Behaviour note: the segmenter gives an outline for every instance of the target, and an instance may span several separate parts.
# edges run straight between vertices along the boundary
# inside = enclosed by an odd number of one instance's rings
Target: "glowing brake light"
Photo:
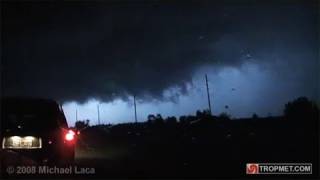
[[[70,141],[72,141],[74,138],[75,133],[71,130],[70,130],[66,133],[65,138],[65,140]]]

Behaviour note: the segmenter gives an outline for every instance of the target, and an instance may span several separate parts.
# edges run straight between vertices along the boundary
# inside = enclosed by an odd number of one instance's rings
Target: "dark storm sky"
[[[62,102],[76,101],[83,104],[92,98],[105,102],[120,99],[126,101],[133,94],[137,95],[141,103],[147,103],[153,100],[177,101],[180,95],[186,96],[190,93],[188,86],[197,86],[200,82],[194,81],[196,74],[210,73],[212,78],[225,68],[233,68],[237,70],[249,63],[268,71],[266,82],[247,83],[245,88],[252,89],[262,86],[267,90],[264,96],[270,98],[263,103],[271,105],[277,103],[278,97],[270,97],[273,91],[281,91],[287,97],[292,99],[299,95],[317,99],[319,90],[318,35],[318,12],[316,1],[259,1],[228,1],[216,3],[205,1],[191,3],[155,1],[114,1],[110,3],[98,1],[94,3],[77,2],[61,3],[16,3],[2,2],[1,16],[2,50],[2,95],[40,96],[56,99]],[[223,91],[223,83],[229,80],[226,73],[224,82],[219,84],[211,82],[214,87]],[[165,96],[164,90],[174,89],[170,96]],[[259,76],[258,72],[243,77]],[[190,103],[201,100],[190,98]],[[238,92],[237,96],[249,95],[247,91],[244,95]],[[260,105],[251,102],[252,107]],[[273,79],[278,84],[272,84]]]

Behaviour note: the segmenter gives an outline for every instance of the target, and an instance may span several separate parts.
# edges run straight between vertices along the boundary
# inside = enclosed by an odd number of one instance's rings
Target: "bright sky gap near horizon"
[[[138,101],[137,105],[138,121],[146,121],[149,114],[160,114],[164,117],[171,116],[175,116],[178,118],[183,115],[195,115],[197,110],[204,110],[208,109],[207,97],[204,77],[204,73],[208,73],[210,92],[213,114],[218,115],[224,112],[236,118],[245,117],[250,117],[255,113],[259,116],[264,117],[282,115],[285,104],[304,93],[303,86],[292,81],[289,86],[281,87],[281,82],[286,79],[275,78],[271,69],[268,69],[268,65],[263,66],[254,64],[254,58],[243,64],[240,68],[230,67],[226,67],[222,69],[216,69],[213,67],[204,67],[199,69],[195,74],[192,83],[188,85],[188,93],[184,95],[178,95],[174,101],[167,101],[163,102],[155,100],[151,102]],[[77,116],[78,120],[85,120],[89,118],[91,125],[98,124],[98,116],[97,109],[98,103],[100,110],[100,120],[101,124],[110,124],[134,122],[133,98],[131,96],[131,102],[126,102],[120,99],[114,101],[109,103],[102,103],[93,99],[88,102],[83,104],[79,104],[75,102],[69,102],[62,105],[69,123],[74,126]],[[163,92],[168,96],[174,96],[177,92],[173,89]],[[316,99],[314,92],[309,94],[303,94],[311,99]],[[273,104],[264,104],[265,99],[274,99]],[[260,106],[253,106],[259,102]]]

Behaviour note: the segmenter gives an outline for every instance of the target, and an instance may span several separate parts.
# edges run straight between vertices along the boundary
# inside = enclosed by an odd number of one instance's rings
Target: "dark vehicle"
[[[38,163],[71,163],[74,159],[75,147],[76,139],[75,134],[72,130],[68,128],[67,122],[62,109],[57,102],[48,99],[26,98],[20,98],[8,97],[1,99],[1,140],[2,144],[1,147],[3,152],[13,152],[25,157],[31,158],[33,160]]]

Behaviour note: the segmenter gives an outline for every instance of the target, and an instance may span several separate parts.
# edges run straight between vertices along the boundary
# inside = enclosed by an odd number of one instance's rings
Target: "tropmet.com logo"
[[[247,163],[246,166],[246,174],[312,174],[312,164],[310,163]]]

